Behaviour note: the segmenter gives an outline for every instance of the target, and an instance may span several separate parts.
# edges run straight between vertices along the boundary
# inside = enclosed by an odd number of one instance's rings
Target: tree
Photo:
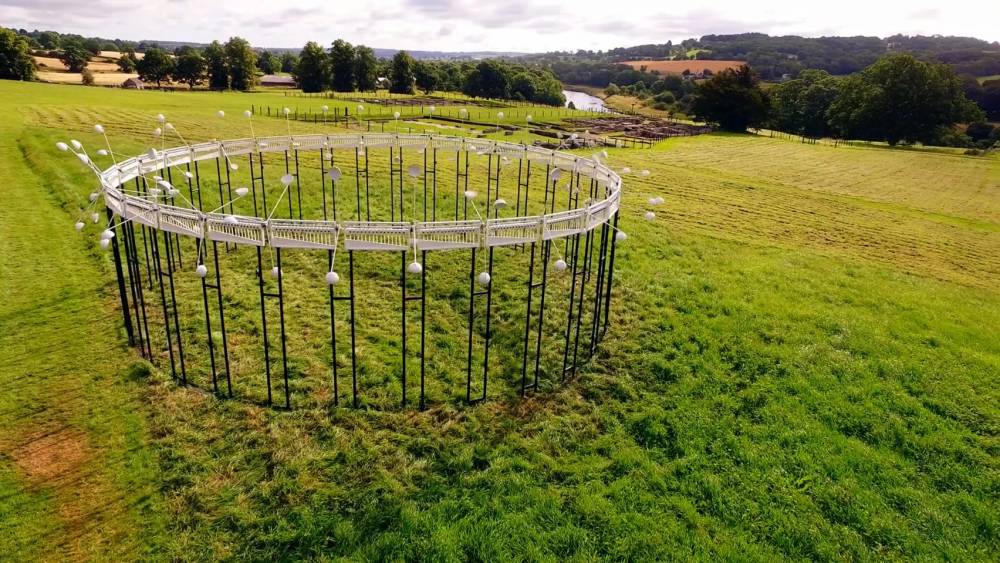
[[[65,46],[59,58],[62,63],[66,65],[70,72],[80,72],[88,65],[90,55],[83,47],[75,43]]]
[[[620,94],[620,90],[619,86],[612,82],[604,89],[605,96],[615,96]]]
[[[293,73],[300,88],[305,92],[320,92],[325,89],[330,80],[329,60],[324,50],[319,44],[310,41],[305,45],[298,58],[298,65]]]
[[[290,73],[294,71],[298,63],[298,58],[294,53],[286,52],[281,55],[281,64],[280,68],[281,72]]]
[[[207,72],[209,79],[209,86],[211,89],[222,90],[229,88],[229,75],[225,49],[218,41],[214,41],[205,48],[203,55],[206,61]]]
[[[816,138],[826,136],[830,133],[827,117],[827,113],[839,90],[839,81],[823,70],[804,70],[799,74],[799,78],[776,85],[769,90],[772,114],[771,122],[774,129]]]
[[[146,51],[143,58],[137,62],[137,71],[140,79],[146,82],[155,82],[158,88],[161,86],[161,82],[168,80],[173,73],[175,68],[174,59],[166,52],[158,48],[151,48]]]
[[[437,88],[440,80],[440,77],[436,67],[432,63],[420,61],[417,61],[414,66],[414,74],[416,86],[425,94],[429,94]]]
[[[760,87],[759,81],[747,65],[743,65],[736,69],[727,69],[717,74],[711,79],[701,84],[696,88],[692,108],[695,117],[706,122],[717,123],[723,130],[741,132],[748,128],[761,125],[768,116],[769,106],[768,98]]]
[[[401,50],[393,56],[391,66],[391,81],[390,92],[394,93],[409,94],[413,94],[415,81],[414,74],[415,61],[409,53]]]
[[[90,86],[94,85],[95,81],[94,73],[88,68],[84,68],[81,72],[81,82],[83,85]]]
[[[273,74],[281,71],[281,58],[274,54],[266,50],[264,50],[258,57],[258,69],[264,74]]]
[[[464,91],[467,95],[478,97],[506,99],[510,97],[510,79],[506,66],[499,60],[484,60],[477,64],[474,70],[468,75]]]
[[[133,51],[129,50],[120,56],[116,63],[120,71],[124,73],[134,73],[136,70],[138,59]]]
[[[986,82],[982,85],[983,89],[982,96],[978,102],[980,106],[986,114],[990,120],[1000,121],[1000,80],[991,80]]]
[[[375,91],[377,88],[377,82],[378,74],[377,72],[378,62],[372,49],[362,45],[358,45],[355,49],[355,76],[357,89],[360,91]]]
[[[189,50],[177,58],[173,77],[176,81],[190,85],[188,89],[192,89],[203,82],[206,75],[207,64],[205,58],[196,50]]]
[[[349,43],[341,39],[337,39],[333,43],[329,53],[329,62],[331,70],[332,80],[331,86],[335,91],[346,92],[354,91],[355,87],[355,52],[353,46]]]
[[[834,130],[843,137],[870,140],[884,140],[893,146],[901,142],[931,142],[941,134],[941,129],[949,127],[958,122],[982,120],[983,114],[963,93],[961,82],[949,66],[919,61],[909,54],[890,54],[883,57],[859,73],[846,78],[828,112],[829,121]]]
[[[0,28],[0,79],[31,80],[35,79],[35,63],[30,55],[28,42],[12,30]]]
[[[51,31],[45,31],[40,34],[37,39],[39,44],[42,49],[51,50],[58,49],[61,43],[61,39],[58,33]]]
[[[229,74],[229,87],[235,90],[244,91],[252,89],[257,82],[256,65],[256,55],[248,41],[239,37],[231,37],[225,45],[225,59]]]

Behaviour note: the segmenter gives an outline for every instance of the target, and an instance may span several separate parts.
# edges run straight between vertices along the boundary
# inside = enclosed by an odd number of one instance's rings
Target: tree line
[[[757,74],[747,66],[723,71],[696,87],[690,109],[696,118],[716,124],[724,130],[743,131],[749,128],[768,128],[812,138],[826,137],[887,142],[891,145],[917,143],[951,146],[979,146],[987,149],[997,140],[993,128],[984,122],[985,114],[974,102],[966,97],[961,80],[949,66],[922,61],[908,54],[888,54],[857,73],[841,78],[819,69],[804,70],[797,78],[764,89]],[[963,131],[954,126],[961,123],[972,124]]]
[[[474,63],[466,61],[418,61],[405,51],[398,51],[391,60],[376,59],[373,49],[362,45],[354,46],[342,39],[336,39],[328,50],[314,42],[307,43],[299,54],[298,63],[292,74],[304,92],[320,92],[326,90],[342,92],[374,90],[380,86],[380,79],[384,80],[392,93],[412,94],[419,90],[427,94],[436,91],[454,91],[477,97],[521,100],[556,106],[565,104],[561,83],[548,70],[496,59],[491,59]]]

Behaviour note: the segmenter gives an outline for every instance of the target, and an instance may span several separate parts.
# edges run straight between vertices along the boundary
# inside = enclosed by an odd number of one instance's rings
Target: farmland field
[[[726,69],[736,68],[747,63],[745,61],[731,60],[639,60],[622,62],[637,70],[645,66],[648,72],[657,72],[663,74],[670,74],[681,75],[686,70],[693,74],[700,73],[706,69],[716,73]]]
[[[286,275],[302,288],[289,305],[297,354],[297,408],[287,412],[262,407],[251,396],[228,400],[172,383],[163,361],[152,367],[124,345],[112,263],[71,225],[93,186],[84,169],[53,146],[71,137],[96,147],[92,124],[101,122],[121,153],[145,151],[155,113],[164,113],[189,140],[246,136],[246,123],[236,117],[251,104],[289,105],[289,99],[270,93],[170,93],[0,82],[0,530],[0,553],[13,560],[124,559],[612,560],[721,559],[905,560],[916,559],[994,560],[1000,547],[1000,341],[1000,158],[872,148],[811,145],[746,135],[712,135],[663,141],[651,149],[609,149],[612,166],[651,170],[650,176],[627,175],[621,227],[630,235],[616,260],[613,324],[595,361],[573,382],[544,381],[540,392],[521,401],[509,378],[496,377],[489,402],[469,408],[450,394],[455,360],[437,359],[432,406],[424,412],[396,407],[398,352],[390,338],[368,338],[362,345],[370,401],[362,409],[332,408],[323,378],[324,337],[308,319],[315,301],[312,257],[298,255]],[[240,300],[253,275],[228,280],[233,337],[252,338],[253,300]],[[428,311],[429,323],[450,327],[456,313],[443,294]],[[236,369],[248,390],[262,367],[246,353]],[[285,121],[263,117],[253,122],[259,135],[285,133]],[[653,222],[642,221],[648,197],[665,197]],[[353,101],[300,99],[302,110]],[[333,130],[320,124],[297,123],[295,131]]]

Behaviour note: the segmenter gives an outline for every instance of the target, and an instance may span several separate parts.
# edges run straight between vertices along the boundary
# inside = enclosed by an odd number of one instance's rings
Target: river
[[[583,92],[564,90],[562,92],[567,100],[567,106],[571,101],[576,109],[583,110],[604,111],[604,103],[602,99],[595,97]]]

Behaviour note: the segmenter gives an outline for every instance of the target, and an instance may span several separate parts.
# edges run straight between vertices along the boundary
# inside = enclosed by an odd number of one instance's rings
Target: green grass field
[[[152,368],[125,346],[111,260],[71,226],[94,181],[53,144],[72,137],[96,147],[92,124],[100,121],[122,152],[144,151],[155,113],[164,113],[190,139],[247,136],[240,113],[250,104],[289,105],[277,94],[162,93],[0,82],[0,424],[0,552],[9,560],[65,559],[639,560],[692,559],[755,560],[995,560],[1000,548],[1000,195],[1000,158],[856,147],[828,147],[751,136],[715,135],[662,141],[652,149],[609,150],[612,166],[651,170],[651,175],[627,177],[621,227],[630,234],[618,256],[612,326],[595,361],[569,384],[545,379],[540,393],[520,401],[500,343],[490,402],[471,408],[461,404],[462,354],[448,349],[465,325],[447,282],[432,297],[427,322],[446,328],[432,336],[429,410],[399,409],[398,343],[380,328],[399,320],[379,299],[398,298],[398,281],[371,276],[361,314],[368,324],[360,348],[365,409],[334,409],[329,405],[322,292],[315,283],[326,257],[293,255],[284,269],[297,290],[288,297],[296,409],[286,412],[259,406],[260,369],[251,271],[225,280],[238,399],[226,400],[172,383],[162,361]],[[192,276],[180,276],[193,378],[205,384],[205,361],[198,338],[202,319]],[[254,121],[259,135],[286,132],[282,120],[261,118]],[[641,219],[648,197],[665,197],[653,223]],[[242,252],[226,258],[228,272],[239,271],[251,257]],[[458,259],[441,255],[428,272],[445,271]],[[517,323],[517,316],[498,305],[498,324]],[[325,130],[303,122],[295,131]]]

